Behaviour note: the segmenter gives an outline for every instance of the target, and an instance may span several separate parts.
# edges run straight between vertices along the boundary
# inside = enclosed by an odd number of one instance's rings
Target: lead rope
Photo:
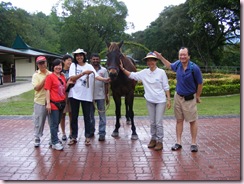
[[[95,79],[96,81],[95,77],[95,73],[93,72],[92,72],[94,77],[93,84],[93,104],[95,108],[98,112],[106,112],[108,109],[110,105],[110,96],[109,97],[109,103],[105,105],[107,106],[106,107],[105,110],[99,110],[96,105],[94,98],[95,94]],[[87,83],[87,88],[89,88],[89,75],[91,74],[87,75],[87,79],[86,77]],[[105,98],[105,104],[106,102],[106,96]],[[108,93],[109,95],[109,92]]]

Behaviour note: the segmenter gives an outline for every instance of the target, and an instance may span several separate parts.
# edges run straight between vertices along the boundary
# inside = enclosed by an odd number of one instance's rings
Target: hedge
[[[222,95],[239,94],[240,92],[240,75],[226,74],[221,74],[217,73],[213,74],[213,73],[208,74],[204,73],[203,76],[203,87],[202,96],[217,96]],[[176,81],[175,77],[175,73],[167,71],[167,75],[169,79],[170,90],[171,96],[173,96],[175,92]],[[143,96],[144,94],[144,89],[141,82],[138,82],[136,86],[135,93],[134,91],[135,96]]]

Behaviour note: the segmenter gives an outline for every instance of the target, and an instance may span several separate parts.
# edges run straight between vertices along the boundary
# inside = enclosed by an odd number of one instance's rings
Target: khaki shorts
[[[192,122],[198,119],[197,106],[196,100],[196,96],[194,93],[194,98],[193,100],[185,101],[184,97],[182,97],[176,93],[175,92],[174,99],[174,110],[175,118],[178,119],[182,119],[186,121],[187,122]]]

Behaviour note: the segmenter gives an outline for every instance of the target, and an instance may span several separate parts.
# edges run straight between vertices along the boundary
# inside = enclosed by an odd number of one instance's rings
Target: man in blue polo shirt
[[[176,74],[176,78],[177,82],[176,87],[176,92],[174,96],[174,111],[177,122],[176,127],[176,131],[177,141],[175,145],[170,148],[174,151],[178,150],[182,148],[181,142],[181,138],[183,130],[183,124],[184,120],[190,123],[190,129],[192,140],[190,148],[191,152],[198,152],[198,147],[196,143],[197,133],[198,128],[197,121],[198,117],[197,108],[197,103],[201,103],[200,96],[202,92],[203,82],[202,74],[199,67],[194,63],[190,59],[189,51],[187,47],[182,47],[179,51],[179,59],[173,63],[171,63],[167,60],[158,52],[154,52],[164,65],[168,68],[173,70]]]

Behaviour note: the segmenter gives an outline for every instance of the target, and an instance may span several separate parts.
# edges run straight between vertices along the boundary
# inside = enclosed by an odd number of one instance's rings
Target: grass
[[[198,104],[198,109],[199,115],[210,115],[208,116],[217,115],[240,115],[240,94],[236,95],[225,96],[209,97],[201,97],[202,103]],[[32,115],[33,111],[33,105],[34,91],[32,90],[23,94],[8,99],[0,102],[0,115]],[[148,116],[146,105],[146,100],[142,97],[135,97],[134,104],[134,112],[135,116]],[[111,96],[110,101],[110,106],[106,112],[107,116],[115,116],[115,105],[113,100]],[[166,110],[165,115],[173,116],[173,101],[171,102],[172,106],[170,110]],[[124,100],[122,100],[121,113],[123,117],[125,113]],[[81,111],[79,115],[82,115]]]

